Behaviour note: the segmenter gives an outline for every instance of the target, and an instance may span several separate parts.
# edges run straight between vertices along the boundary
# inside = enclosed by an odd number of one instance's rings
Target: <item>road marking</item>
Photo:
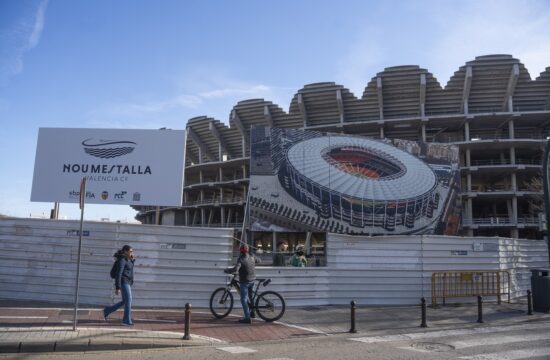
[[[269,359],[262,359],[265,360],[295,360],[291,358],[271,358]]]
[[[516,325],[496,327],[485,327],[466,329],[448,330],[425,332],[413,333],[394,335],[375,336],[354,338],[349,338],[349,340],[367,343],[389,342],[396,341],[406,341],[422,339],[428,339],[467,335],[476,335],[523,330],[531,330],[548,328],[550,327],[550,323],[540,323],[538,324],[532,324]]]
[[[0,319],[46,319],[49,317],[47,316],[0,316]]]
[[[471,356],[466,356],[460,357],[460,359],[475,360],[509,360],[530,359],[535,357],[546,356],[550,355],[550,348],[548,347],[546,348],[540,348],[520,350],[507,351],[495,353],[480,354]]]
[[[328,335],[324,332],[316,329],[304,327],[296,325],[286,323],[277,321],[273,323],[289,327],[314,333],[324,335]]]
[[[453,346],[458,349],[466,348],[471,347],[482,346],[497,345],[531,341],[546,340],[550,340],[550,335],[546,333],[542,334],[529,334],[517,336],[501,336],[493,338],[476,338],[471,340],[450,342],[449,345]]]
[[[230,347],[220,347],[216,349],[224,351],[234,354],[251,353],[257,352],[257,350],[252,349],[244,347],[238,346],[234,346]]]

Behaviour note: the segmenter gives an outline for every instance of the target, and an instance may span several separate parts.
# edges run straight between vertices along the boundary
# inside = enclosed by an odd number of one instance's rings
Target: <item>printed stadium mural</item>
[[[460,188],[460,180],[458,164],[458,147],[446,144],[426,143],[404,140],[375,139],[358,136],[292,129],[256,127],[251,129],[251,165],[249,200],[250,230],[255,231],[304,231],[375,235],[390,234],[435,234],[456,235],[460,219],[460,210],[457,195]]]

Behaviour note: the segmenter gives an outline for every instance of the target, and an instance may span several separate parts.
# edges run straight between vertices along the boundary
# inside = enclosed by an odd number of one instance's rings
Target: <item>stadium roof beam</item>
[[[217,140],[220,146],[223,150],[227,154],[232,157],[233,157],[233,155],[230,150],[222,136],[222,135],[216,127],[214,123],[215,122],[210,121],[209,125],[209,129],[213,135]],[[221,150],[220,153],[219,159],[221,162],[223,158]]]
[[[274,127],[274,124],[272,116],[268,105],[265,105],[264,108],[264,117],[269,127]]]
[[[425,116],[425,110],[426,90],[426,74],[420,74],[420,99],[419,97],[420,105],[420,115],[423,119]]]
[[[188,127],[187,130],[187,134],[188,136],[195,144],[199,149],[199,163],[203,163],[203,155],[205,155],[214,162],[216,159],[209,151],[206,145],[205,144],[199,137],[192,128]]]
[[[472,78],[472,67],[467,65],[466,70],[462,96],[461,109],[465,115],[469,113],[468,108],[468,103],[471,86]]]
[[[344,107],[342,97],[341,89],[337,89],[336,92],[336,99],[338,107],[339,114],[339,118],[340,124],[343,124],[344,120],[344,115],[345,115],[344,111]]]
[[[379,75],[379,77],[377,77],[377,96],[378,100],[379,114],[380,120],[383,120],[384,116],[383,103],[382,82],[382,79]]]
[[[502,111],[506,111],[513,112],[513,97],[518,78],[519,78],[519,65],[517,64],[513,64],[508,83],[505,96],[502,105]]]
[[[298,102],[299,109],[303,119],[303,127],[305,128],[307,125],[307,113],[304,101],[303,102],[303,97],[301,93],[299,93],[297,98]]]
[[[246,130],[235,108],[232,112],[231,115],[231,119],[237,127],[241,135],[242,139],[242,157],[246,157],[246,152],[247,134]]]

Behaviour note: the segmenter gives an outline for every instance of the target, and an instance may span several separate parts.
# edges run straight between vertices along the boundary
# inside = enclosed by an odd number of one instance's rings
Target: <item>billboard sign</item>
[[[180,206],[182,202],[185,150],[185,130],[92,129],[75,128],[40,128],[38,138],[31,196],[31,201],[44,202],[79,203],[81,178],[86,177],[85,203],[108,204]]]
[[[378,139],[342,134],[335,134],[297,129],[255,128],[251,130],[251,168],[249,202],[251,231],[271,231],[324,232],[371,235],[396,234],[457,234],[460,218],[460,207],[457,198],[460,187],[458,148],[454,145],[419,142],[395,139]]]

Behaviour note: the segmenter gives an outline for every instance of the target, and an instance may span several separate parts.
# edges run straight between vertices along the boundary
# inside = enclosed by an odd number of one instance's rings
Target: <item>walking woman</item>
[[[128,326],[134,325],[133,324],[131,312],[132,296],[131,287],[133,284],[133,269],[135,260],[132,247],[128,245],[124,245],[121,250],[117,251],[114,255],[116,259],[114,270],[111,275],[115,280],[116,295],[122,294],[122,300],[114,305],[105,307],[103,310],[105,321],[109,315],[117,310],[124,305],[124,314],[122,324]]]

